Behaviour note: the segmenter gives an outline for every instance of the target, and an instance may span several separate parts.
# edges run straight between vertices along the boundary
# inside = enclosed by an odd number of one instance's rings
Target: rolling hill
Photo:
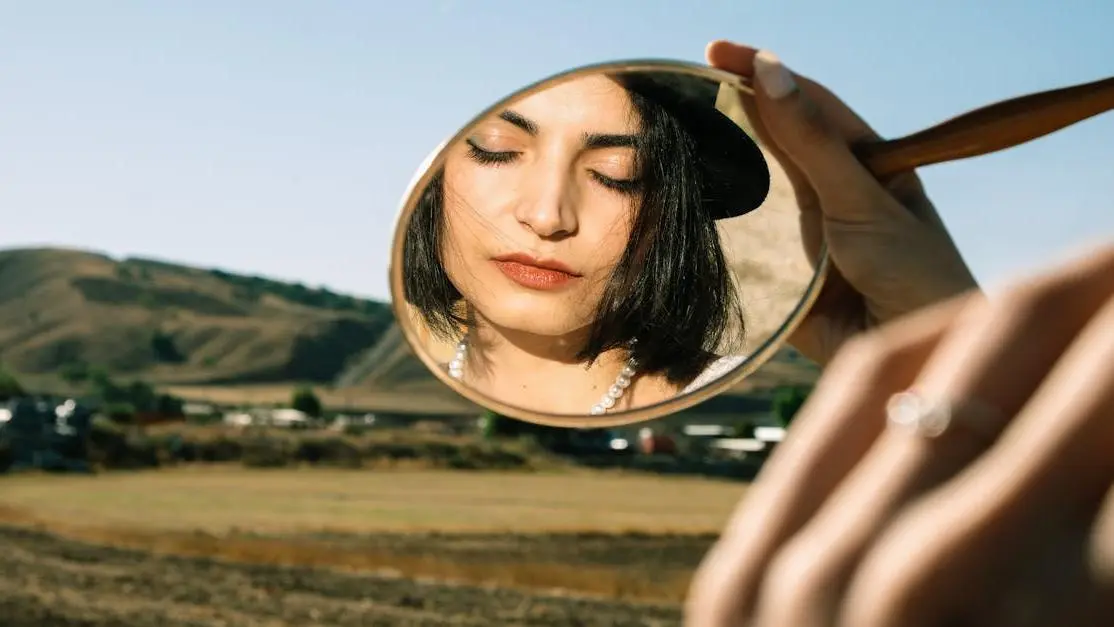
[[[110,373],[143,378],[158,384],[233,384],[298,381],[328,383],[342,370],[348,359],[376,344],[393,319],[388,304],[340,295],[300,285],[143,259],[116,260],[97,253],[60,249],[23,249],[0,251],[0,359],[8,370],[24,375],[50,375],[81,365],[96,366]]]

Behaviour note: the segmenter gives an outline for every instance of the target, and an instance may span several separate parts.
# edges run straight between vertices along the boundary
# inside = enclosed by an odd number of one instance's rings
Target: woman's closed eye
[[[605,149],[601,151],[594,152],[586,165],[590,176],[595,182],[608,189],[626,195],[634,194],[641,189],[641,182],[633,155],[628,149]]]
[[[478,163],[485,165],[496,165],[510,163],[522,153],[515,151],[495,151],[482,147],[479,143],[472,139],[467,139],[466,142],[469,148],[469,156]]]
[[[477,140],[470,138],[466,140],[469,151],[469,155],[473,160],[482,165],[498,166],[512,163],[523,153],[519,151],[509,150],[494,150],[484,146]],[[606,175],[596,169],[588,169],[588,173],[593,181],[609,190],[628,195],[633,194],[639,191],[642,182],[636,178],[623,178]],[[608,163],[608,167],[614,168]]]
[[[590,175],[596,182],[610,190],[625,194],[633,194],[639,191],[641,186],[641,182],[638,178],[626,179],[613,178],[600,173],[594,170],[589,170]]]

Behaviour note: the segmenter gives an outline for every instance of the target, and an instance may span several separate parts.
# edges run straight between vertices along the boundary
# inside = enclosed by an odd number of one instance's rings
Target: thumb
[[[833,218],[862,222],[870,216],[862,215],[877,199],[881,186],[860,163],[853,154],[846,139],[827,122],[820,108],[799,86],[796,78],[772,52],[762,50],[754,56],[755,99],[758,111],[770,137],[803,173],[820,199],[825,214]]]

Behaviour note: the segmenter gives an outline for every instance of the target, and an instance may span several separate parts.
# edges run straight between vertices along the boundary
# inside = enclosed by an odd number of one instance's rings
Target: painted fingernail
[[[761,87],[768,97],[775,100],[783,98],[794,92],[797,86],[791,74],[785,67],[777,56],[771,52],[762,49],[755,55],[754,62],[755,73]]]

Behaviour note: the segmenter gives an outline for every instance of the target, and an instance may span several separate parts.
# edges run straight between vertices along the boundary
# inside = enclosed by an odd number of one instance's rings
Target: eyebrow
[[[618,148],[633,147],[637,145],[637,136],[624,134],[585,134],[584,139],[586,147],[590,149]],[[523,130],[532,136],[536,136],[538,132],[538,125],[515,111],[505,110],[499,114],[499,118]]]
[[[593,149],[635,147],[637,144],[637,137],[633,135],[617,134],[587,134],[585,137],[585,143],[588,148]]]
[[[500,113],[499,117],[503,120],[516,126],[533,136],[537,134],[538,128],[536,124],[516,112],[510,110],[506,110]]]

